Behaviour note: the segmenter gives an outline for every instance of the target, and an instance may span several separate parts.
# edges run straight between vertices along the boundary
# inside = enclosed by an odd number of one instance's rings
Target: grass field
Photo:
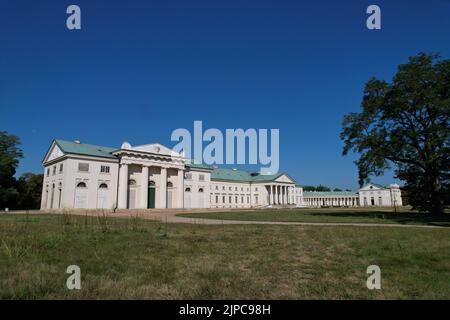
[[[450,229],[339,227],[268,225],[213,225],[167,224],[134,218],[113,218],[60,215],[26,215],[0,214],[0,299],[105,299],[109,298],[130,299],[318,299],[450,299]],[[380,265],[382,276],[382,289],[370,291],[366,287],[366,267],[372,264]],[[66,267],[75,264],[81,267],[81,290],[68,290],[65,286],[67,276]]]
[[[318,209],[302,208],[300,209],[269,209],[249,211],[212,212],[200,213],[178,214],[178,216],[183,217],[226,220],[253,221],[297,222],[336,223],[361,223],[406,224],[423,225],[450,226],[450,214],[440,217],[434,217],[426,214],[415,212],[407,208],[398,209],[397,214],[390,208],[336,208]]]

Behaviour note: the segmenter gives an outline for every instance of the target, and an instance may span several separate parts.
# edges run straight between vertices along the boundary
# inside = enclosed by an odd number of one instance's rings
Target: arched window
[[[155,182],[153,181],[149,181],[148,186],[151,187],[155,187]]]
[[[131,186],[135,186],[136,185],[136,181],[134,179],[130,179],[128,182],[128,185]]]
[[[191,192],[191,189],[189,187],[185,189],[185,192]]]
[[[101,183],[99,186],[100,189],[107,189],[108,187],[106,183]]]
[[[87,186],[85,182],[80,182],[77,184],[77,188],[86,188]]]
[[[198,192],[201,193],[205,192],[204,191],[204,189],[203,188],[199,188]]]
[[[173,186],[172,182],[167,182],[167,187],[172,188]]]

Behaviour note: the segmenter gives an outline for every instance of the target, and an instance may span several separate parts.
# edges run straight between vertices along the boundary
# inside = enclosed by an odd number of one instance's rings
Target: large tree
[[[43,174],[36,174],[27,172],[20,176],[17,182],[17,188],[20,194],[17,205],[19,209],[39,209],[41,200],[43,180]]]
[[[16,180],[14,176],[20,160],[23,156],[22,150],[19,148],[20,140],[17,136],[8,134],[9,133],[0,130],[0,209],[8,207],[16,208],[18,193],[16,186]]]
[[[368,181],[371,175],[382,175],[385,170],[394,167],[396,176],[405,182],[405,186],[408,190],[410,203],[416,208],[436,214],[441,214],[448,203],[449,183],[450,91],[450,60],[444,60],[437,54],[422,54],[410,58],[408,63],[400,65],[391,83],[373,78],[366,83],[362,103],[362,110],[358,113],[351,113],[345,116],[341,136],[344,142],[343,154],[345,155],[352,151],[361,155],[356,162],[358,168],[360,185]]]

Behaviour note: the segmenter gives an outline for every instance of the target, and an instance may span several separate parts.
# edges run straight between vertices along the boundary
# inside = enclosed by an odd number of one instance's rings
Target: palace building
[[[373,184],[368,185],[358,193],[326,194],[310,192],[304,194],[301,186],[286,173],[263,174],[234,169],[219,168],[193,162],[159,143],[137,146],[132,146],[125,141],[118,149],[87,144],[76,141],[54,140],[48,150],[43,161],[44,175],[41,209],[136,209],[159,208],[243,208],[325,206],[379,206],[401,205],[400,189],[392,185],[389,189]]]

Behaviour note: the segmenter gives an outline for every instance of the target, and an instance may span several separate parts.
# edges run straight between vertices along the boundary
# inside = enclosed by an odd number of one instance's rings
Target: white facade
[[[44,159],[44,176],[41,209],[135,209],[158,208],[244,208],[274,206],[293,207],[303,205],[302,188],[286,174],[268,175],[261,175],[233,169],[220,169],[202,165],[193,164],[163,145],[153,144],[132,147],[129,143],[123,143],[120,149],[109,148],[67,141],[55,140],[51,145]]]
[[[401,191],[398,184],[391,184],[388,188],[374,183],[370,183],[359,190],[359,201],[361,205],[365,207],[376,206],[402,206]]]
[[[357,193],[347,192],[306,192],[287,174],[263,175],[235,169],[226,169],[194,164],[170,149],[158,143],[132,147],[129,143],[123,143],[120,149],[109,148],[56,139],[51,145],[43,161],[44,175],[41,209],[136,209],[159,208],[245,208],[268,207],[381,206],[402,206],[400,189],[398,185],[384,187],[374,184],[368,184]]]
[[[392,184],[388,187],[381,186],[373,183],[369,183],[357,192],[343,191],[332,191],[326,192],[304,191],[304,201],[307,207],[355,207],[359,206],[364,207],[383,207],[402,206],[401,191],[398,185]]]

